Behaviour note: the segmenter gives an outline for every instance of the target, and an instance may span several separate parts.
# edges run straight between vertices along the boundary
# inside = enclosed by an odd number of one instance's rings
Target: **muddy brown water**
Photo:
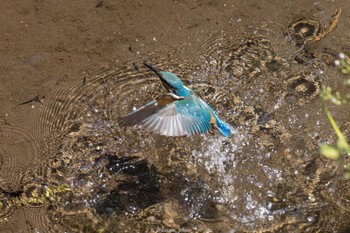
[[[322,142],[334,143],[336,139],[323,113],[318,95],[322,83],[343,91],[349,91],[341,85],[344,78],[324,57],[310,57],[310,52],[297,52],[300,47],[288,32],[288,25],[300,17],[312,18],[326,27],[335,9],[340,6],[343,12],[336,29],[315,45],[317,51],[349,52],[349,7],[346,1],[201,1],[91,1],[81,2],[59,1],[4,1],[1,17],[1,30],[0,141],[0,232],[7,232],[303,232],[348,232],[350,185],[337,171],[337,164],[320,156],[317,148]],[[175,138],[153,135],[136,129],[119,127],[116,122],[125,114],[151,100],[164,91],[156,77],[141,65],[144,60],[161,69],[173,72],[214,107],[223,120],[230,123],[235,137],[225,138],[218,134]],[[349,135],[349,108],[332,106],[331,110],[341,128]]]

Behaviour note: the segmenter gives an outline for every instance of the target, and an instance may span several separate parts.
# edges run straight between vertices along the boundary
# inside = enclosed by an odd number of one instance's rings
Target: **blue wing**
[[[140,125],[142,121],[149,117],[168,105],[168,104],[173,103],[176,99],[171,95],[167,94],[159,96],[156,100],[152,101],[140,108],[130,113],[119,121],[120,126],[121,125],[127,126],[136,125]]]
[[[211,116],[209,111],[196,96],[190,95],[189,97],[182,100],[175,101],[144,120],[140,123],[141,127],[148,131],[162,135],[169,136],[180,136],[187,135],[200,134],[208,132],[211,128],[210,120]]]
[[[207,133],[211,128],[210,120],[211,116],[210,110],[203,103],[199,98],[194,95],[189,95],[187,98],[180,100],[173,99],[173,101],[160,107],[160,105],[153,101],[132,113],[127,116],[131,120],[126,122],[132,122],[132,124],[141,126],[141,128],[154,133],[167,136],[179,136]],[[141,119],[138,117],[134,116],[146,111],[148,108],[147,113],[153,112],[151,114],[147,114]]]

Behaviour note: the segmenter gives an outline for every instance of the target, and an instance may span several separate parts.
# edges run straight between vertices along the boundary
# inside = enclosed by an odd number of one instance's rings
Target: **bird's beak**
[[[152,66],[144,62],[143,64],[157,75],[160,79],[163,85],[167,90],[167,91],[171,92],[172,88],[171,85],[169,85],[163,77],[162,73],[159,70]]]

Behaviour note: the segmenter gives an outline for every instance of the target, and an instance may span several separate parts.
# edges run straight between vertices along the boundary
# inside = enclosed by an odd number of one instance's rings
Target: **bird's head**
[[[144,64],[144,65],[155,73],[160,79],[162,83],[166,90],[176,95],[181,97],[185,97],[188,96],[189,92],[189,89],[183,85],[183,84],[180,78],[178,77],[173,73],[164,71],[160,71],[157,69],[145,63]]]

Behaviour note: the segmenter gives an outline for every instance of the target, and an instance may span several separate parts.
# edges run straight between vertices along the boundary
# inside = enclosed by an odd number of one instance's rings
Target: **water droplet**
[[[269,202],[267,208],[267,209],[271,210],[273,206],[273,203],[271,202]]]
[[[308,216],[310,217],[307,217],[307,220],[310,222],[312,222],[314,218],[312,216]]]

